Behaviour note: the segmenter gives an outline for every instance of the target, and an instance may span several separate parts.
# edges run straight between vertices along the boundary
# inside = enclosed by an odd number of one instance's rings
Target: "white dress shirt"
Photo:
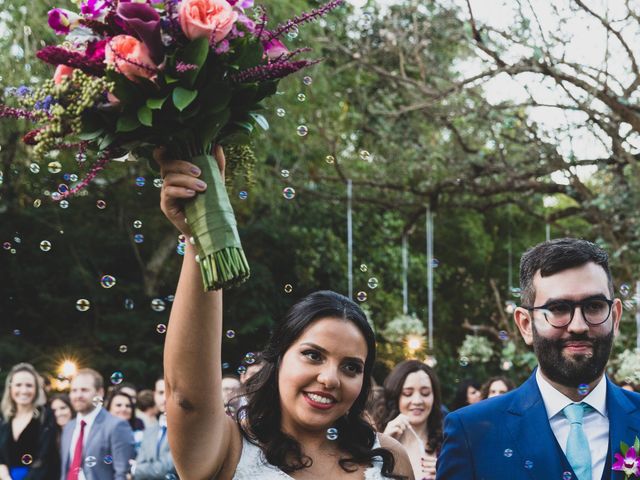
[[[102,409],[102,407],[98,406],[90,413],[86,415],[78,414],[76,417],[76,425],[71,439],[69,465],[73,464],[73,458],[77,441],[80,434],[82,419],[86,423],[84,431],[83,444],[83,451],[88,441],[91,428],[97,416]],[[81,469],[78,476],[78,480],[86,480],[82,469]]]
[[[606,399],[607,385],[604,375],[599,383],[581,401],[589,405],[595,410],[586,411],[583,418],[583,429],[588,440],[591,454],[592,470],[592,480],[601,480],[603,474],[609,447],[609,421],[607,412]],[[575,402],[553,387],[542,375],[538,367],[536,374],[536,380],[544,403],[551,428],[559,444],[566,456],[566,446],[570,430],[570,423],[561,411],[571,403],[581,403]]]

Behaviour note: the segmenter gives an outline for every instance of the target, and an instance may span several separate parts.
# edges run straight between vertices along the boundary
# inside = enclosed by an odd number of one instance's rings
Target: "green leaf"
[[[172,97],[173,102],[176,107],[179,111],[182,111],[190,105],[195,99],[197,95],[197,91],[189,90],[182,87],[176,87],[173,92]]]
[[[245,122],[237,121],[233,123],[234,125],[239,127],[250,135],[253,132],[254,128],[253,124],[249,122]]]
[[[147,99],[146,104],[146,106],[150,109],[154,110],[161,109],[168,97],[164,97],[162,98],[151,98]]]
[[[222,129],[228,122],[230,115],[230,110],[226,109],[219,113],[204,118],[198,127],[203,147],[207,147],[215,142],[218,135]]]
[[[258,41],[252,41],[244,48],[241,56],[235,62],[239,69],[243,70],[254,67],[260,64],[262,60],[264,54],[264,50],[261,43]]]
[[[175,83],[179,81],[179,79],[173,77],[165,73],[164,78],[164,79],[167,85]]]
[[[141,124],[151,128],[153,120],[152,110],[145,105],[138,109],[137,114],[137,118]]]
[[[101,140],[98,145],[99,150],[103,150],[107,148],[108,146],[112,144],[115,139],[115,136],[111,134],[106,134]]]
[[[621,441],[620,444],[621,455],[626,456],[627,452],[629,449],[629,447],[625,442]]]
[[[106,75],[108,79],[114,82],[114,88],[111,93],[124,105],[134,102],[139,99],[139,89],[136,84],[127,79],[124,75],[114,72],[110,72]]]
[[[207,58],[210,49],[209,38],[205,37],[200,37],[190,42],[183,51],[179,60],[187,64],[196,65],[197,69],[190,70],[184,73],[182,77],[188,86],[193,86],[198,75]]]
[[[636,453],[640,452],[640,439],[636,436],[634,443],[634,449],[636,452]]]
[[[116,132],[129,132],[134,130],[140,126],[140,123],[136,115],[132,114],[133,113],[128,113],[118,118],[116,125]]]
[[[87,141],[96,139],[98,137],[104,133],[104,129],[100,129],[92,132],[83,132],[77,135],[77,137],[81,140]]]
[[[257,113],[251,112],[249,114],[253,119],[256,123],[259,126],[265,131],[269,130],[269,124],[266,118],[262,115]]]

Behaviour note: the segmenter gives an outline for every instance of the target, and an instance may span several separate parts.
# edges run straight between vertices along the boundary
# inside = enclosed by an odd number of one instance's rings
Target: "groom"
[[[521,305],[514,313],[514,319],[525,342],[533,347],[539,366],[525,383],[514,391],[451,413],[445,419],[444,443],[437,464],[437,480],[585,480],[624,479],[623,473],[612,470],[615,454],[620,452],[620,441],[632,445],[636,436],[640,436],[640,395],[622,389],[612,383],[604,373],[615,337],[618,333],[622,309],[620,299],[615,299],[607,254],[595,244],[582,240],[567,238],[543,242],[523,254],[520,267]]]

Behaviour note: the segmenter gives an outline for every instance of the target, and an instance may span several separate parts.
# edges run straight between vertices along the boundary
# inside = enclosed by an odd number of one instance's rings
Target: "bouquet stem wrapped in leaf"
[[[250,271],[248,263],[242,248],[235,218],[228,195],[215,158],[210,155],[199,155],[188,160],[199,167],[202,172],[200,178],[207,183],[208,187],[205,193],[198,195],[187,203],[185,207],[186,218],[191,229],[199,255],[199,261],[205,290],[213,290],[231,287],[243,282],[249,277]]]

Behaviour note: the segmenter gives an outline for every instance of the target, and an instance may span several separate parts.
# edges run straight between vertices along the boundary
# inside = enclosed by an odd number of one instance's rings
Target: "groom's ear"
[[[532,345],[533,341],[533,324],[532,326],[533,319],[530,311],[526,309],[521,307],[517,307],[514,312],[514,320],[524,340],[527,345]]]

